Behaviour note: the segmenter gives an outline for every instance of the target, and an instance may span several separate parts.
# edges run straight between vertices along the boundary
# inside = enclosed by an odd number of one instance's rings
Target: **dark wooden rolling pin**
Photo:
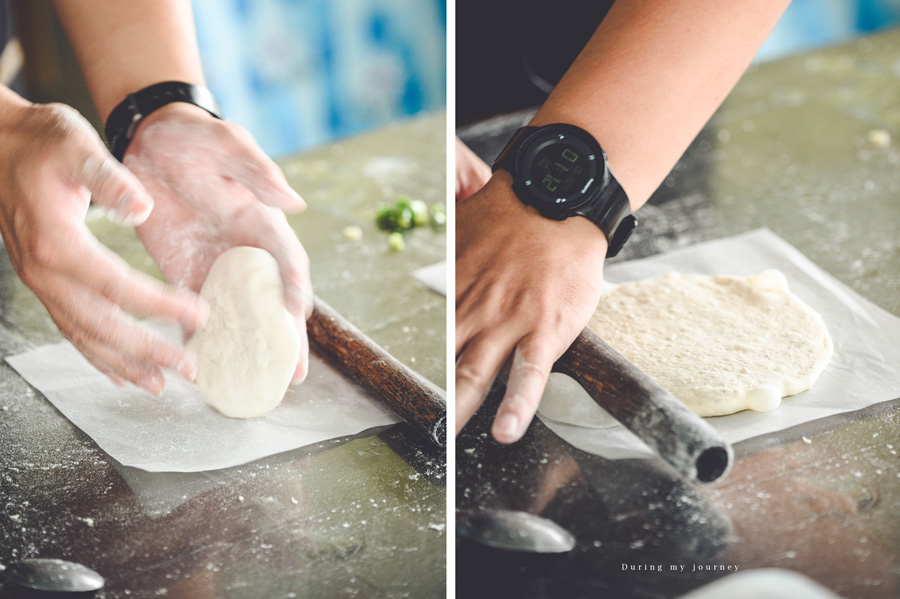
[[[577,381],[596,402],[658,454],[677,471],[690,479],[705,483],[715,482],[727,472],[733,459],[733,452],[729,444],[707,423],[636,367],[589,329],[585,329],[554,366],[553,371],[568,375]]]
[[[312,314],[306,325],[311,349],[336,369],[365,389],[395,414],[439,447],[446,446],[446,401],[444,393],[397,360],[321,300],[316,297]]]

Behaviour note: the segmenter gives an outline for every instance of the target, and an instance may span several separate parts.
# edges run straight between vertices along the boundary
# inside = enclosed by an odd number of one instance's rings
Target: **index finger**
[[[515,350],[509,375],[506,392],[497,413],[492,429],[493,436],[499,443],[512,443],[520,439],[535,415],[556,356],[552,353],[552,344],[547,340],[542,340],[535,334],[530,334],[521,340]]]
[[[199,295],[184,289],[173,289],[147,274],[133,269],[120,257],[94,239],[85,230],[73,243],[81,246],[81,251],[66,252],[61,258],[61,270],[95,292],[127,311],[143,316],[157,316],[171,318],[179,322],[188,330],[196,330],[203,326],[208,315],[208,308]]]

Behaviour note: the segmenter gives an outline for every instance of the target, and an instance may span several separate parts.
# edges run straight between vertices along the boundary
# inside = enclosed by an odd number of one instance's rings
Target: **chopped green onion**
[[[405,241],[402,233],[396,231],[389,234],[388,239],[388,244],[391,251],[397,252],[402,251],[405,247]]]

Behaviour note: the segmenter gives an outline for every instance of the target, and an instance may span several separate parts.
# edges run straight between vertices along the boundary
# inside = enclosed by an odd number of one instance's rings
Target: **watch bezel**
[[[578,214],[578,209],[592,202],[609,179],[609,170],[605,153],[595,138],[582,128],[567,124],[552,124],[543,126],[530,133],[518,144],[514,167],[514,191],[529,204],[548,217],[561,220]],[[575,194],[567,194],[553,201],[547,196],[536,191],[533,174],[533,163],[538,153],[557,139],[564,139],[568,137],[574,138],[578,144],[585,146],[590,152],[588,159],[594,166],[593,176],[588,181],[583,189]]]

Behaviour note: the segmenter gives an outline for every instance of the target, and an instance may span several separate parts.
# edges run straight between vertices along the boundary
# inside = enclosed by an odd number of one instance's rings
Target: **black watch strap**
[[[499,168],[505,170],[515,177],[515,165],[518,148],[523,140],[531,134],[539,129],[539,127],[531,126],[523,126],[517,130],[509,140],[500,153],[491,165],[492,172],[496,172]]]
[[[171,103],[183,102],[195,105],[205,110],[215,117],[221,119],[219,106],[213,95],[207,88],[179,81],[168,81],[151,85],[129,95],[113,109],[108,118],[105,127],[105,133],[111,152],[115,158],[121,161],[141,121],[153,112]]]
[[[582,216],[594,222],[606,235],[608,242],[607,257],[611,258],[618,254],[638,224],[636,217],[631,213],[630,204],[624,190],[612,174],[607,170],[608,176],[604,179],[602,188],[597,198],[583,208],[573,210],[569,216]],[[492,164],[492,172],[501,169],[508,171],[514,178],[514,191],[518,186],[515,182],[517,175],[516,163],[518,150],[523,142],[543,127],[525,126],[517,130]],[[521,195],[516,192],[522,201]]]
[[[615,178],[611,176],[600,195],[600,199],[588,206],[583,210],[575,210],[577,214],[584,216],[596,224],[606,235],[608,240],[607,259],[616,256],[625,244],[638,224],[636,217],[631,212],[630,203],[624,190]]]

